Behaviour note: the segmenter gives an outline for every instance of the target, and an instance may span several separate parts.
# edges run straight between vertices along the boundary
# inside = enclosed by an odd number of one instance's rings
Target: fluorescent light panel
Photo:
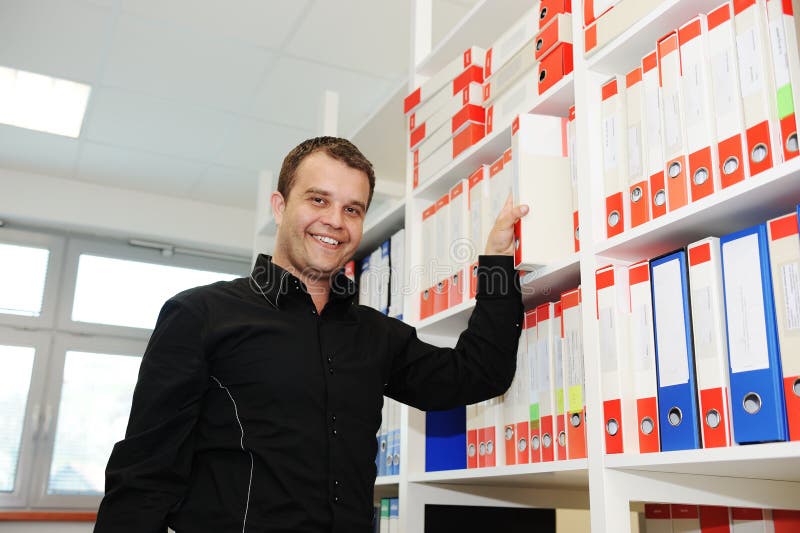
[[[79,136],[91,87],[84,84],[0,66],[0,123],[50,133],[76,138]]]

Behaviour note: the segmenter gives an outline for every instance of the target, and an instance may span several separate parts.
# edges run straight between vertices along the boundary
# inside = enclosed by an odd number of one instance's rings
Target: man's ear
[[[282,223],[282,218],[285,207],[285,200],[280,192],[275,191],[271,194],[270,201],[271,205],[275,222],[278,226]]]

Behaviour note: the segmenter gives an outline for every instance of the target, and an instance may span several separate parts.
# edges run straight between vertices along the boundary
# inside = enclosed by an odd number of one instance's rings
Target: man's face
[[[321,150],[308,156],[301,162],[296,171],[294,184],[286,200],[276,191],[272,197],[272,206],[279,229],[276,239],[274,259],[279,264],[284,261],[304,277],[310,275],[328,278],[339,270],[353,255],[361,240],[369,193],[369,182],[365,173],[329,156]]]

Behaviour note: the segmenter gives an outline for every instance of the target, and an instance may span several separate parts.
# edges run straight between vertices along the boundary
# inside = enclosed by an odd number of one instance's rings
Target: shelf
[[[417,483],[428,483],[520,487],[575,488],[588,488],[588,472],[586,459],[504,466],[489,468],[469,469],[419,473],[410,475],[409,481]]]
[[[391,201],[376,218],[367,220],[363,231],[362,240],[355,254],[356,257],[362,257],[378,247],[395,232],[404,227],[405,213],[405,203],[402,199]]]
[[[460,334],[466,328],[470,316],[475,305],[475,299],[470,299],[454,307],[450,308],[418,322],[415,327],[419,333],[438,336],[451,336]]]
[[[373,499],[378,501],[382,498],[387,498],[398,497],[399,491],[399,475],[395,475],[391,476],[380,476],[376,478]]]
[[[595,254],[618,259],[634,261],[651,258],[676,249],[708,236],[722,236],[764,222],[769,219],[793,211],[800,202],[800,158],[795,158],[761,174],[722,190],[712,195],[609,239],[595,247]]]
[[[502,9],[498,9],[497,0],[480,0],[464,17],[417,66],[416,70],[418,74],[429,77],[436,73],[453,60],[461,56],[464,51],[472,46],[488,48],[524,14],[536,5],[529,0],[503,0]]]
[[[521,287],[524,306],[528,308],[549,301],[556,301],[560,296],[561,292],[576,288],[580,283],[580,266],[579,259],[580,255],[576,253],[553,265],[549,265],[525,274],[521,281]],[[475,305],[475,300],[469,300],[451,308],[443,311],[421,321],[415,326],[420,333],[441,336],[451,336],[466,329],[469,318]]]
[[[457,181],[468,177],[482,164],[491,164],[511,146],[511,123],[496,130],[471,147],[466,150],[430,179],[421,184],[411,193],[414,198],[423,198],[435,201],[451,188]],[[571,73],[552,87],[536,100],[531,109],[520,113],[535,113],[562,116],[567,116],[569,108],[574,102],[573,77]]]
[[[664,0],[646,16],[640,19],[619,36],[607,44],[586,60],[586,66],[591,70],[612,74],[625,74],[637,66],[644,55],[656,49],[657,42],[661,37],[674,30],[698,14],[707,12],[721,5],[721,0]]]
[[[575,253],[558,262],[527,273],[521,279],[523,302],[526,308],[542,303],[558,300],[562,292],[576,288],[580,285],[580,253]]]
[[[706,449],[656,453],[650,454],[605,455],[605,465],[610,468],[628,470],[743,478],[779,481],[800,482],[800,442],[780,442]]]

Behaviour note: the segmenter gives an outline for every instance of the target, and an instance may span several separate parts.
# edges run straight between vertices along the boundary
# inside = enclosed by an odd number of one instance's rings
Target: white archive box
[[[706,16],[699,15],[680,27],[678,31],[682,77],[681,75],[685,118],[685,125],[688,155],[688,174],[691,202],[707,196],[721,189],[718,155],[715,144],[715,128],[713,99],[711,87],[707,40],[708,33]]]
[[[530,212],[515,225],[515,269],[533,270],[544,265],[551,264],[567,257],[574,252],[573,227],[572,191],[567,143],[567,118],[553,116],[526,114],[518,117],[513,128],[511,176],[514,204],[528,204]]]
[[[602,163],[605,201],[605,215],[606,237],[611,237],[621,233],[630,226],[628,210],[630,205],[627,199],[628,193],[627,166],[627,146],[626,137],[627,129],[625,91],[625,78],[621,76],[616,76],[602,86],[601,91],[602,95],[601,110]]]
[[[484,64],[484,78],[487,79],[497,71],[519,51],[523,45],[533,38],[539,31],[539,2],[533,2],[531,8],[498,39],[487,49]]]
[[[584,0],[583,5],[583,25],[584,27],[588,26],[607,12],[616,4],[621,0]]]
[[[660,452],[660,442],[655,345],[653,325],[652,294],[650,280],[649,261],[644,260],[633,264],[628,267],[630,307],[631,311],[629,336],[631,361],[633,367],[637,430],[640,453]]]
[[[667,0],[619,0],[613,8],[606,12],[593,23],[584,29],[584,53],[588,57],[604,47],[604,46],[630,28],[634,23],[643,18]]]
[[[601,375],[601,390],[603,402],[603,422],[606,454],[619,453],[639,453],[633,379],[633,369],[630,363],[629,329],[630,313],[628,267],[623,265],[609,265],[596,270],[596,294]]]
[[[451,89],[451,95],[456,94],[470,82],[483,82],[483,68],[485,56],[485,50],[477,46],[473,46],[463,52],[460,57],[453,60],[417,88],[404,99],[404,112],[408,113],[416,108],[442,90]]]
[[[555,353],[556,331],[558,331],[558,342],[560,342],[560,316],[556,320],[554,303],[541,304],[536,308],[537,322],[537,341],[536,345],[537,357],[537,364],[536,371],[538,375],[537,382],[539,405],[542,462],[547,462],[555,460],[556,436],[556,430],[555,363]]]
[[[484,123],[469,122],[463,129],[451,137],[424,160],[419,160],[419,151],[414,152],[413,188],[431,178],[464,151],[482,139],[486,132]]]
[[[649,217],[653,219],[666,214],[666,194],[664,180],[663,126],[662,127],[659,93],[659,77],[657,65],[657,51],[653,50],[641,59],[643,92],[643,106],[644,156],[646,168],[648,190],[643,193],[648,198],[649,206]]]
[[[782,150],[780,150],[780,134],[777,113],[774,77],[767,24],[766,6],[764,0],[744,0],[733,2],[735,30],[740,80],[740,86],[744,112],[744,126],[746,145],[746,156],[751,177],[778,165],[782,160]]]
[[[645,149],[643,128],[644,96],[641,67],[639,66],[625,75],[626,85],[626,96],[625,100],[626,110],[627,164],[628,193],[630,220],[630,227],[636,227],[650,219],[650,207],[646,172],[644,162]]]
[[[543,27],[538,33],[535,38],[535,58],[539,60],[557,46],[561,43],[573,43],[572,22],[572,15],[569,13],[560,13]]]
[[[714,236],[687,245],[692,330],[694,346],[696,379],[698,394],[702,440],[704,448],[731,446],[729,402],[728,355],[724,298],[723,294],[721,252],[719,239]]]
[[[539,97],[538,90],[538,75],[536,70],[525,74],[517,80],[513,87],[500,96],[486,108],[486,135],[495,130],[500,131],[511,125],[516,116],[526,113],[533,107]]]
[[[460,304],[468,293],[467,280],[467,272],[472,260],[472,247],[469,242],[470,234],[469,189],[469,181],[461,178],[450,190],[450,219],[449,223],[450,231],[450,243],[448,253],[448,260],[451,272],[448,302],[449,307]]]
[[[800,5],[795,0],[796,8],[791,1],[767,0],[769,31],[771,39],[776,98],[780,126],[781,144],[784,161],[799,155],[797,114],[800,103],[800,43],[798,39],[798,26],[800,26],[800,16],[795,16],[796,10]]]
[[[708,27],[707,42],[711,79],[711,89],[714,96],[715,139],[720,168],[721,187],[727,187],[743,180],[749,174],[744,156],[746,149],[744,138],[744,118],[738,70],[738,64],[733,24],[732,9],[730,3],[726,2],[708,13],[706,18]]]
[[[667,211],[673,211],[688,204],[689,200],[687,149],[685,121],[686,119],[684,97],[681,87],[681,65],[677,31],[673,31],[660,39],[657,46],[658,52],[658,67],[660,80],[664,154],[666,175]]]

